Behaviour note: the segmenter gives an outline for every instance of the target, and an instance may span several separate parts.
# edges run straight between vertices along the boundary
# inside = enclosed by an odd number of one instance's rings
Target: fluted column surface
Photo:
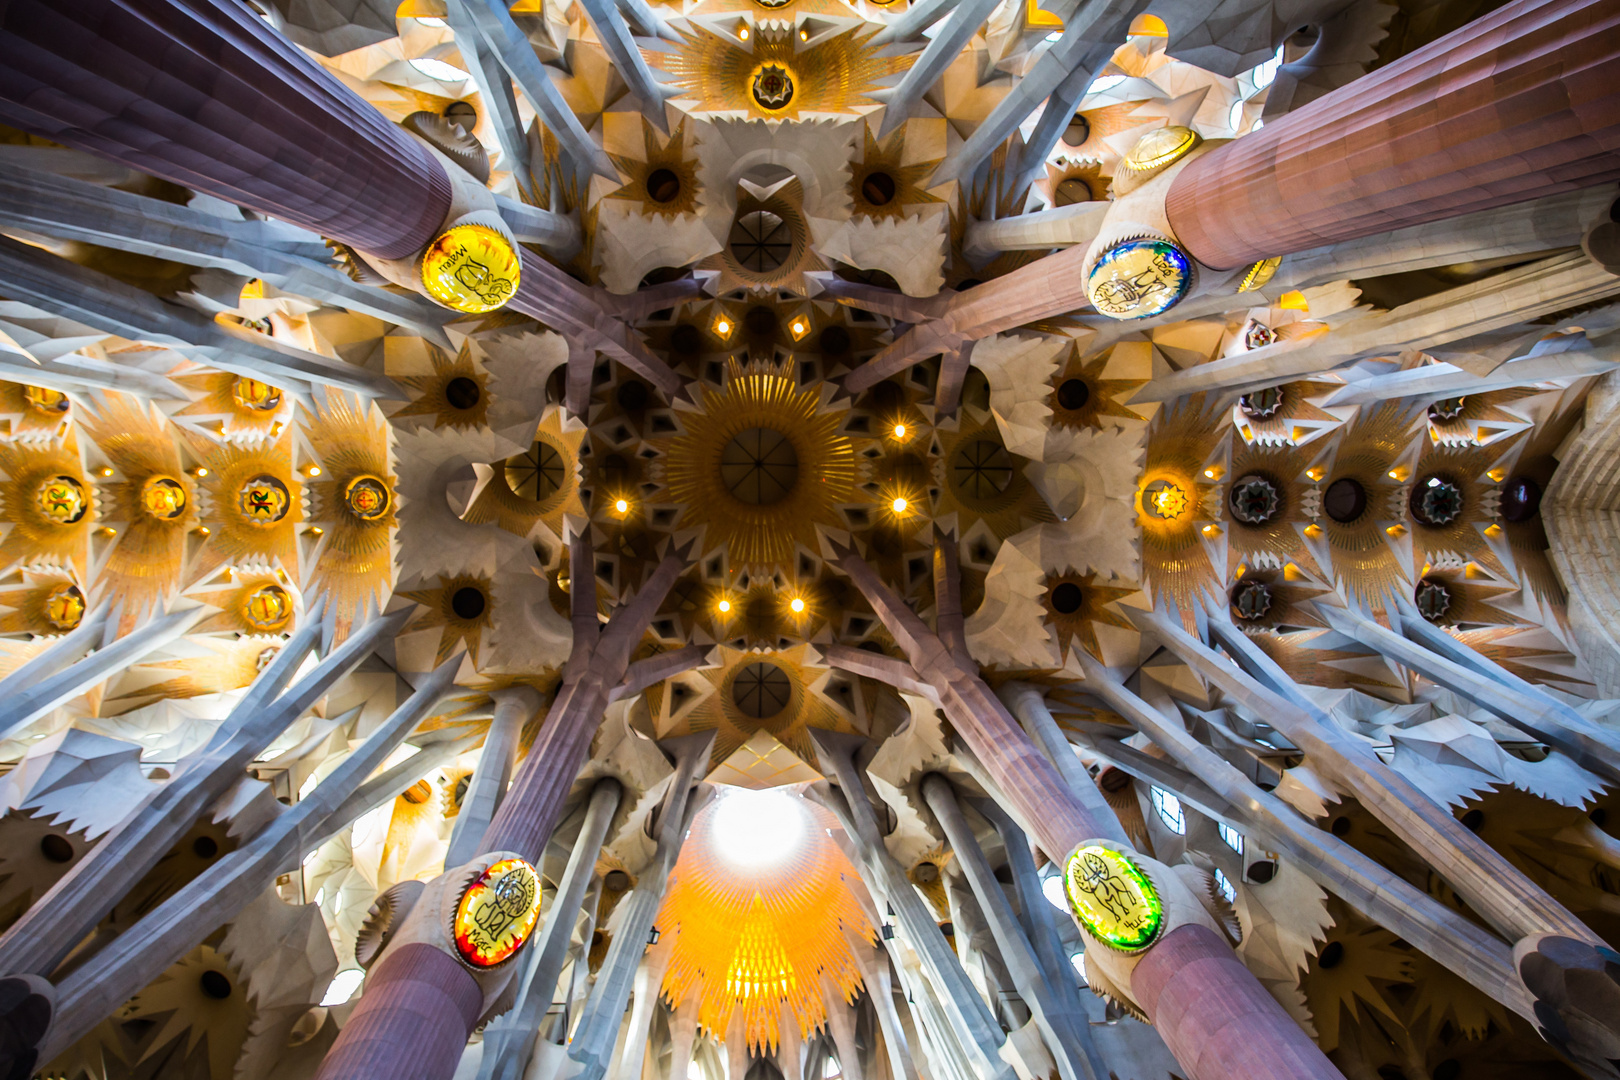
[[[1204,264],[1224,270],[1266,258],[1620,179],[1620,0],[1518,0],[1188,164],[1172,183],[1167,202],[1168,219],[1179,241]]]
[[[431,241],[449,208],[451,193],[445,170],[426,148],[351,91],[238,0],[13,0],[0,6],[0,121],[300,226],[384,258],[408,257]]]

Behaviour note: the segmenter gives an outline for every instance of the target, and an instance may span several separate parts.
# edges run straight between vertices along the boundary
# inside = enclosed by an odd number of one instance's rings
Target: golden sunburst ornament
[[[732,360],[723,390],[705,388],[699,410],[683,415],[684,431],[668,439],[664,477],[671,500],[685,506],[679,527],[704,529],[704,551],[726,548],[734,569],[784,563],[792,558],[796,545],[816,549],[818,527],[840,529],[846,525],[838,507],[864,499],[857,499],[855,451],[850,438],[840,432],[844,412],[827,409],[822,399],[831,389],[799,389],[790,375],[791,365],[742,365]]]
[[[391,414],[395,420],[418,416],[432,417],[434,428],[447,427],[470,429],[484,426],[489,405],[488,376],[474,364],[469,346],[465,344],[452,360],[439,348],[428,345],[424,348],[433,368],[432,375],[406,377],[398,380],[413,392],[413,401]]]
[[[290,411],[290,402],[281,389],[261,381],[224,372],[205,372],[175,375],[174,380],[191,392],[201,395],[199,399],[176,412],[174,416],[195,418],[199,422],[208,420],[212,433],[231,440],[250,439],[255,440],[278,435]]]
[[[4,546],[7,564],[72,566],[78,579],[83,581],[89,554],[89,534],[96,515],[93,495],[85,476],[72,429],[58,446],[37,447],[21,443],[0,443],[0,497],[3,501]]]
[[[1214,521],[1203,504],[1213,486],[1203,482],[1203,469],[1223,439],[1219,414],[1206,411],[1206,404],[1200,396],[1158,413],[1150,429],[1144,466],[1137,497],[1138,521],[1143,537],[1143,577],[1157,603],[1169,602],[1188,615],[1194,596],[1214,594],[1220,584],[1204,540]]]
[[[528,536],[538,522],[560,539],[563,533],[563,520],[567,515],[583,516],[585,512],[580,490],[579,451],[586,431],[582,426],[564,432],[562,406],[549,407],[535,434],[535,440],[528,450],[495,466],[491,478],[463,517],[470,524],[494,523],[515,535]]]
[[[1104,417],[1120,420],[1147,420],[1119,401],[1120,396],[1128,395],[1145,384],[1149,380],[1106,379],[1102,376],[1109,360],[1107,354],[1082,364],[1077,345],[1070,350],[1069,359],[1052,381],[1053,391],[1048,401],[1052,411],[1052,423],[1054,427],[1102,429],[1105,425]]]
[[[875,110],[880,104],[866,95],[884,85],[885,78],[906,71],[915,57],[887,57],[864,43],[877,28],[865,26],[812,42],[803,42],[791,29],[757,26],[752,30],[740,29],[734,37],[702,28],[683,30],[681,47],[671,51],[645,51],[648,62],[667,71],[683,93],[675,102],[691,116],[725,116],[792,121],[850,116]],[[769,72],[773,77],[769,87],[759,88],[760,77]]]
[[[698,161],[688,151],[684,117],[667,139],[662,140],[649,122],[642,120],[644,151],[641,159],[619,154],[609,155],[615,167],[628,178],[624,185],[604,197],[638,203],[642,213],[672,217],[697,211],[700,188],[697,172]]]
[[[1137,591],[1132,587],[1098,583],[1099,574],[1095,571],[1083,575],[1072,569],[1060,573],[1048,573],[1047,588],[1041,600],[1047,612],[1045,620],[1056,631],[1060,650],[1065,657],[1076,642],[1098,660],[1102,659],[1095,628],[1100,624],[1130,630],[1134,628],[1129,619],[1117,610],[1115,602]]]
[[[394,477],[389,474],[388,426],[374,407],[336,393],[329,394],[322,409],[304,424],[311,447],[322,464],[321,473],[308,484],[311,495],[311,519],[321,524],[320,551],[313,573],[314,588],[327,593],[341,639],[368,603],[380,603],[391,579],[393,563],[392,542],[395,524]]]
[[[279,567],[296,578],[298,571],[295,529],[303,516],[292,466],[292,433],[289,426],[275,442],[252,447],[225,445],[187,432],[192,451],[208,471],[197,480],[208,500],[200,522],[209,530],[187,577],[191,580],[204,580],[222,565],[248,562]]]

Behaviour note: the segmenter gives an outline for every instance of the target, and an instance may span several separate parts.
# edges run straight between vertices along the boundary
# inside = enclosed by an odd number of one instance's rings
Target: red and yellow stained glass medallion
[[[476,968],[491,968],[507,960],[522,948],[534,930],[541,908],[540,881],[534,868],[522,858],[507,858],[492,864],[466,888],[457,906],[452,926],[455,945],[462,959]]]

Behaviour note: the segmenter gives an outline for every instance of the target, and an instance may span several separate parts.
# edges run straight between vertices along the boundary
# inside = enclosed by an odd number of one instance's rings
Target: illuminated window
[[[1042,882],[1042,890],[1044,895],[1053,906],[1067,913],[1070,909],[1061,876],[1056,874],[1045,878]]]
[[[1173,794],[1157,787],[1151,787],[1150,794],[1152,803],[1166,826],[1178,835],[1185,835],[1186,823],[1180,800]]]
[[[1125,80],[1125,75],[1105,75],[1092,80],[1088,88],[1088,94],[1102,93],[1114,88]]]
[[[1070,961],[1079,979],[1080,985],[1084,986],[1089,985],[1085,975],[1084,964],[1084,952],[1076,952],[1070,955]]]
[[[411,66],[422,74],[443,82],[460,82],[469,78],[468,72],[441,60],[429,58],[413,58],[408,61]]]
[[[1223,822],[1218,822],[1217,826],[1220,837],[1233,851],[1241,855],[1244,850],[1243,836],[1234,829]]]
[[[359,969],[349,969],[339,972],[329,985],[320,1003],[323,1006],[330,1007],[346,1003],[359,987],[364,978],[364,972]]]
[[[823,1080],[836,1080],[842,1075],[841,1068],[835,1057],[829,1055],[823,1067]]]
[[[1274,80],[1283,60],[1283,50],[1280,46],[1274,57],[1259,65],[1251,71],[1250,76],[1256,90],[1260,90],[1269,86]]]
[[[1216,886],[1218,890],[1228,903],[1233,903],[1235,899],[1235,888],[1225,873],[1217,867],[1213,874]]]

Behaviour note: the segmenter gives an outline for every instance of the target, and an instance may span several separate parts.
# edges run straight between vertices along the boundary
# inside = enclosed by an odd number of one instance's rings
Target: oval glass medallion
[[[1189,258],[1172,242],[1151,238],[1138,238],[1120,242],[1103,252],[1087,275],[1087,294],[1097,311],[1111,318],[1123,320],[1151,317],[1167,310],[1186,296],[1192,284],[1193,272]]]
[[[520,255],[502,234],[489,227],[475,224],[465,224],[451,228],[431,244],[423,255],[421,273],[424,287],[431,298],[451,309],[469,313],[482,313],[500,308],[510,300],[519,285],[521,274]]]
[[[541,909],[540,881],[534,868],[522,858],[509,858],[494,863],[476,878],[463,892],[455,912],[452,929],[457,952],[471,966],[490,969],[508,959],[521,949],[533,931]]]
[[[1154,941],[1163,925],[1163,905],[1155,887],[1143,872],[1125,854],[1094,844],[1078,848],[1069,858],[1064,873],[1065,890],[1074,916],[1092,936],[1109,946],[1125,951],[1136,951],[1146,947]]]

